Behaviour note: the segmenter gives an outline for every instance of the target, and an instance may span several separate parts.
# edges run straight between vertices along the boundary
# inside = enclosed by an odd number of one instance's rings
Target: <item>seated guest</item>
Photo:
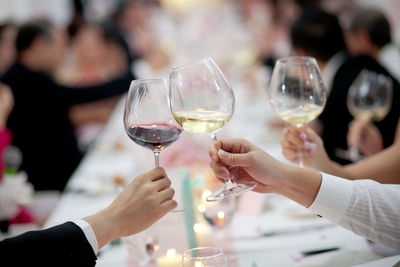
[[[352,181],[323,173],[321,174],[305,168],[300,168],[282,163],[246,140],[234,139],[222,139],[210,146],[211,166],[218,179],[223,181],[232,175],[240,183],[256,182],[257,186],[253,191],[261,193],[275,193],[280,194],[306,207],[311,211],[321,215],[331,221],[373,241],[378,242],[395,249],[400,249],[400,185],[386,184],[381,184],[371,180],[362,180]],[[382,161],[378,169],[387,173],[391,170],[393,176],[399,177],[400,169],[400,143],[396,143],[390,150],[391,157],[387,157],[387,161]],[[380,177],[382,173],[378,173],[375,178]]]
[[[95,266],[97,252],[108,243],[122,236],[128,236],[143,231],[176,207],[177,203],[173,200],[174,190],[170,188],[171,182],[162,168],[157,168],[135,178],[118,196],[108,207],[92,215],[79,220],[62,224],[45,230],[28,232],[16,237],[6,239],[0,242],[0,261],[3,266]]]
[[[7,23],[0,24],[0,78],[6,71],[14,62],[16,56],[15,41],[17,31],[17,27],[11,23],[7,22]]]
[[[59,66],[64,54],[64,37],[61,31],[47,22],[38,21],[26,24],[19,29],[16,40],[17,56],[17,62],[4,74],[2,81],[11,87],[15,100],[15,107],[9,118],[8,125],[14,136],[14,144],[21,149],[23,156],[22,169],[27,172],[29,180],[34,186],[36,190],[63,190],[68,179],[78,164],[82,156],[78,148],[72,125],[68,117],[69,108],[73,105],[111,97],[122,94],[129,89],[129,85],[133,77],[128,71],[122,77],[101,85],[84,88],[77,88],[62,86],[58,84],[53,80],[52,76]]]
[[[17,171],[19,159],[15,155],[10,157],[11,152],[10,147],[12,140],[12,134],[6,127],[6,123],[14,105],[14,101],[11,90],[8,86],[0,83],[0,232],[8,232],[9,223],[31,223],[34,218],[26,208],[25,206],[31,202],[33,193],[32,186],[26,182],[26,175],[13,173]],[[7,166],[9,170],[5,170]],[[8,172],[8,175],[4,175]]]
[[[307,9],[302,14],[293,24],[291,28],[291,40],[294,50],[297,55],[311,56],[317,59],[327,91],[328,97],[325,108],[319,118],[322,128],[321,136],[324,141],[325,148],[330,158],[340,163],[349,163],[337,156],[337,149],[347,149],[346,135],[348,131],[348,125],[353,119],[347,107],[347,95],[349,88],[362,69],[367,69],[391,77],[393,81],[393,96],[392,107],[387,116],[382,121],[375,123],[382,135],[384,148],[390,146],[393,142],[400,111],[400,106],[397,100],[400,96],[400,85],[382,66],[369,56],[361,56],[353,57],[348,54],[341,27],[338,20],[335,16],[318,9]]]
[[[389,22],[383,13],[375,9],[362,9],[357,11],[351,20],[349,28],[346,31],[346,40],[350,53],[357,55],[362,54],[367,54],[376,59],[379,63],[390,71],[390,73],[400,81],[400,47],[392,42],[391,29]]]

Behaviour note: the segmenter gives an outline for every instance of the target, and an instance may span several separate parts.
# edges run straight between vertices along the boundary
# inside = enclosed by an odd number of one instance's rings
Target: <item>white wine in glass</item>
[[[326,101],[326,92],[316,60],[310,57],[287,57],[278,60],[274,68],[269,88],[269,100],[278,117],[284,121],[294,125],[299,128],[318,117],[323,111]],[[302,156],[301,149],[298,150],[298,164],[302,167]]]
[[[222,72],[216,64],[211,58],[205,59],[174,68],[170,72],[170,107],[175,119],[178,123],[185,131],[198,134],[209,134],[213,141],[216,141],[216,134],[231,118],[233,114],[235,105],[235,100],[233,92]],[[224,188],[215,192],[208,197],[206,201],[217,201],[234,197],[255,187],[257,183],[245,184],[236,184],[230,179],[226,180]]]

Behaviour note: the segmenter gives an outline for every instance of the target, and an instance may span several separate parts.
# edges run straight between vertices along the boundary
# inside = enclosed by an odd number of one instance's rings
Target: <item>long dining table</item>
[[[152,227],[142,233],[117,240],[103,248],[98,255],[97,266],[180,266],[183,251],[194,246],[215,246],[222,247],[228,260],[228,266],[248,267],[263,266],[350,266],[375,260],[381,257],[367,240],[310,212],[305,208],[278,195],[263,195],[252,192],[248,192],[234,200],[234,209],[230,216],[230,221],[222,228],[213,228],[202,218],[199,204],[199,190],[212,179],[213,175],[209,166],[208,151],[211,139],[207,136],[185,134],[178,141],[161,153],[161,164],[165,169],[172,181],[178,203],[185,211],[169,213]],[[136,176],[154,167],[153,155],[150,151],[135,144],[126,135],[122,121],[125,97],[122,97],[105,128],[92,146],[71,178],[67,187],[58,204],[47,221],[45,227],[84,217],[105,207],[116,197],[121,188],[121,184],[128,182]],[[219,138],[228,137],[245,138],[256,144],[281,161],[287,162],[281,154],[280,139],[282,128],[277,127],[279,122],[268,102],[265,82],[258,90],[249,89],[249,84],[238,79],[231,82],[236,96],[236,105],[235,112],[230,122],[218,134]],[[147,247],[150,241],[156,248],[149,252]]]

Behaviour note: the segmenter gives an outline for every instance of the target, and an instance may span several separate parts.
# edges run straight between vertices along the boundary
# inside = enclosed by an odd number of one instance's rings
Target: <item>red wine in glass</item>
[[[170,124],[164,123],[156,123],[152,124],[135,124],[127,127],[127,133],[131,140],[132,140],[139,145],[154,151],[160,151],[167,147],[174,142],[180,137],[182,130],[178,127]]]

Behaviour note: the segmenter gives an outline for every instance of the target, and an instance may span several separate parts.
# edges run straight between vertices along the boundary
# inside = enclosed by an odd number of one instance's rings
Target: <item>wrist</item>
[[[306,207],[308,207],[312,204],[316,197],[318,193],[321,183],[322,179],[321,174],[307,169],[286,165],[282,169],[281,176],[278,183],[274,186],[275,188],[275,193],[282,195]]]
[[[119,237],[118,230],[119,228],[113,215],[112,216],[112,212],[106,209],[87,217],[82,219],[90,224],[96,236],[98,244],[98,248],[100,249],[110,242],[114,240]]]

